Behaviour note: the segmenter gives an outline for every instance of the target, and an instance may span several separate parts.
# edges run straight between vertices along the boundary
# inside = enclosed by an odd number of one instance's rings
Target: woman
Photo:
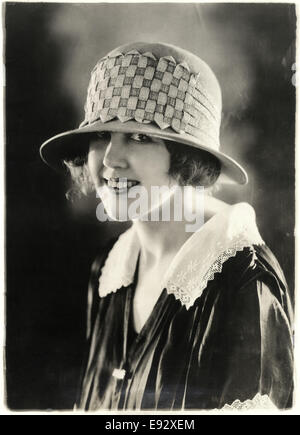
[[[51,167],[69,169],[76,189],[85,193],[92,189],[99,195],[108,215],[114,219],[132,219],[133,225],[106,249],[93,264],[89,289],[88,336],[88,351],[77,406],[86,410],[107,409],[206,409],[266,407],[286,408],[292,405],[293,366],[292,357],[293,353],[289,296],[283,274],[276,260],[261,238],[255,222],[255,214],[251,206],[245,203],[230,206],[213,199],[211,195],[217,183],[229,181],[245,185],[247,174],[234,160],[219,151],[219,130],[221,119],[221,94],[218,82],[210,68],[198,57],[182,49],[165,44],[134,43],[117,48],[99,61],[92,72],[85,109],[85,120],[78,129],[55,136],[41,146],[41,156]],[[167,201],[177,213],[187,206],[203,219],[194,233],[187,231],[187,217],[171,216],[168,221],[162,219],[162,210]],[[135,188],[140,194],[143,212],[131,215]],[[175,206],[176,191],[189,187],[189,200]],[[152,199],[153,187],[170,189],[163,193]],[[199,211],[199,185],[205,190]]]

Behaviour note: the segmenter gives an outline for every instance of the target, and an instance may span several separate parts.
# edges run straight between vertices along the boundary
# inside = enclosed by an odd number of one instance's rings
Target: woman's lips
[[[112,178],[108,179],[104,179],[105,184],[116,193],[119,193],[127,191],[134,186],[140,184],[139,181],[135,180],[131,180],[124,178]]]

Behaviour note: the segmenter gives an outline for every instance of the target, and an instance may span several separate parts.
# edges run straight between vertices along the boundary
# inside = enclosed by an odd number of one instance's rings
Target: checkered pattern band
[[[162,57],[158,59],[150,52],[141,54],[135,49],[125,54],[121,53],[101,59],[92,71],[85,108],[85,119],[81,127],[100,120],[104,123],[117,118],[122,122],[134,120],[140,123],[155,123],[162,129],[171,128],[179,134],[184,132],[196,137],[206,138],[208,146],[219,149],[219,130],[221,118],[221,108],[218,104],[214,104],[214,99],[209,93],[205,84],[205,79],[200,72],[196,75],[191,73],[187,63],[177,63],[173,57]]]

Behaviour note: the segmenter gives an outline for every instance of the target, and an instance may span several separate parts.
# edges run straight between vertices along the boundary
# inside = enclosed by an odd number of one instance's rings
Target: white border
[[[2,375],[0,377],[0,414],[11,415],[11,414],[42,415],[82,415],[87,415],[85,412],[71,412],[56,411],[48,412],[30,411],[22,412],[10,411],[5,404],[5,365],[4,358],[5,336],[5,257],[4,253],[5,247],[5,177],[4,154],[5,135],[4,128],[4,97],[5,75],[3,64],[0,75],[0,97],[2,109],[0,120],[1,141],[2,145],[0,153],[0,201],[2,209],[0,213],[0,224],[1,228],[0,239],[1,248],[0,251],[0,277],[1,281],[0,318],[3,319],[0,335],[0,345],[2,350],[2,354],[0,358],[0,371]],[[166,414],[181,415],[229,415],[233,414],[242,415],[300,415],[300,384],[299,380],[300,362],[300,339],[298,335],[300,328],[299,321],[300,317],[299,288],[299,272],[296,265],[299,264],[299,224],[300,208],[298,199],[300,177],[298,171],[296,171],[296,221],[295,234],[296,238],[295,283],[295,298],[296,302],[295,311],[295,395],[293,409],[286,411],[266,411],[262,410],[258,411],[238,412],[202,411],[180,412],[175,413],[159,411],[161,415]],[[116,1],[110,0],[100,2],[93,0],[86,1],[74,0],[22,1],[18,0],[14,0],[14,3],[154,3],[247,3],[286,3],[282,0],[271,1],[255,0],[256,1],[234,0],[197,1],[191,0],[186,1],[180,0],[170,1],[166,0],[162,1],[148,1],[144,0],[134,1],[128,1],[120,0]],[[299,105],[299,96],[297,90],[296,129],[296,168],[300,168],[299,133],[300,124]],[[89,412],[88,415],[92,415],[96,414],[101,415],[106,415],[110,420],[113,416],[120,415],[136,416],[141,415],[151,415],[155,416],[156,412],[114,412],[103,411],[94,413]],[[0,37],[0,52],[3,60],[3,47],[5,35],[3,34],[4,12],[3,3],[7,2],[2,0],[2,31]],[[297,26],[297,32],[296,51],[298,63],[300,54],[299,43],[299,26]],[[297,19],[300,15],[300,0],[285,2],[296,5]],[[298,72],[298,82],[300,87],[300,72]]]

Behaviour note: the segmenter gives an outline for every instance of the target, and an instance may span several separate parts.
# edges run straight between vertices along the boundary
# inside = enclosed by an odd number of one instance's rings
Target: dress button
[[[113,371],[112,376],[116,378],[117,379],[121,380],[124,379],[125,375],[126,375],[126,371],[123,369],[116,369],[116,367]]]

